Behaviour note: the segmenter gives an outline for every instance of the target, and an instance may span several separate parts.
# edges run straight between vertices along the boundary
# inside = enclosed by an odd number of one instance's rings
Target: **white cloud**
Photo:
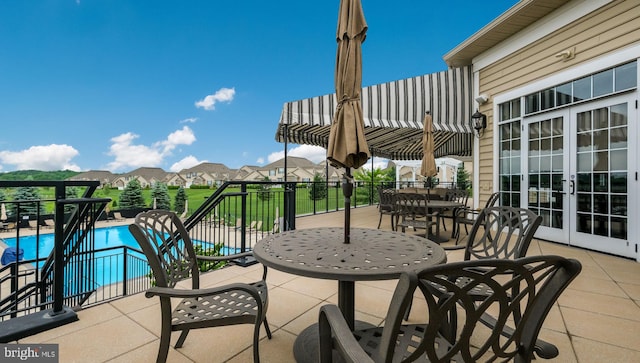
[[[208,161],[204,160],[199,160],[195,157],[191,155],[190,155],[177,162],[172,165],[171,164],[170,171],[173,172],[178,172],[184,169],[190,168],[197,165]]]
[[[182,120],[178,123],[195,123],[198,119],[199,118],[192,117],[191,118],[187,118],[183,120]]]
[[[212,95],[208,95],[203,99],[194,103],[197,108],[203,108],[206,110],[214,110],[216,102],[230,102],[233,100],[235,93],[235,88],[221,88]]]
[[[373,159],[373,167],[374,169],[378,169],[385,170],[388,165],[389,160],[387,159],[375,157]],[[371,160],[369,160],[366,164],[362,166],[362,168],[370,171],[372,169],[371,166]]]
[[[112,143],[108,155],[114,156],[115,160],[108,164],[108,170],[115,171],[128,168],[149,167],[156,167],[161,164],[163,158],[160,150],[156,147],[151,147],[143,145],[134,145],[132,142],[140,136],[129,132],[115,137],[111,139]]]
[[[171,155],[171,151],[179,145],[191,145],[196,139],[192,131],[189,127],[185,126],[181,129],[169,134],[166,140],[160,141],[155,143],[150,146],[144,145],[137,145],[133,143],[139,136],[130,132],[115,137],[111,139],[112,144],[108,153],[116,159],[107,165],[107,169],[114,171],[142,167],[158,167],[163,161],[166,156]]]
[[[257,162],[258,165],[263,165],[265,163],[265,159],[263,157],[259,157],[256,162]]]
[[[25,150],[15,152],[9,151],[0,151],[0,161],[4,164],[15,165],[17,170],[26,170],[30,169],[46,171],[63,170],[81,171],[78,165],[71,162],[72,159],[80,153],[71,146],[67,145],[51,144],[49,145],[33,146]]]
[[[175,131],[168,136],[167,140],[161,142],[164,148],[164,154],[168,153],[174,149],[179,145],[191,145],[196,139],[194,133],[189,127],[185,126],[180,130]]]
[[[326,159],[326,150],[322,147],[310,145],[299,145],[299,146],[289,149],[287,155],[292,156],[305,158],[315,163],[317,163]],[[268,162],[271,163],[278,160],[284,158],[284,151],[272,152],[268,157]]]

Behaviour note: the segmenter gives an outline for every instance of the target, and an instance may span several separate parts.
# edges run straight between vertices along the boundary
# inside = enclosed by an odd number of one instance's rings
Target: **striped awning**
[[[362,89],[362,103],[367,141],[372,155],[395,160],[422,160],[422,126],[425,112],[430,112],[433,118],[434,129],[435,157],[454,156],[471,156],[473,142],[473,130],[470,124],[472,109],[472,100],[471,67],[462,67],[436,73],[366,87]],[[276,141],[327,147],[331,123],[337,102],[334,94],[321,96],[284,103],[276,135]]]

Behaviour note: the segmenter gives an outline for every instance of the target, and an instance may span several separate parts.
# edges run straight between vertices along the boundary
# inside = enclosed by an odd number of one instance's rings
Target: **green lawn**
[[[283,187],[271,187],[271,200],[262,200],[258,198],[258,189],[248,189],[247,204],[247,220],[262,220],[265,226],[272,222],[275,212],[277,206],[281,217],[283,215],[284,201]],[[329,197],[314,201],[310,198],[309,188],[297,188],[296,193],[296,215],[316,213],[322,213],[326,211],[334,211],[344,207],[344,199],[341,188],[330,187],[326,190]],[[187,197],[189,214],[198,209],[215,191],[214,189],[192,189],[185,189]],[[236,218],[240,218],[241,210],[241,201],[239,197],[234,197],[229,199],[225,205],[224,216],[228,223],[235,223]],[[109,209],[119,210],[119,197],[122,191],[117,189],[98,189],[92,197],[99,198],[111,198],[113,202]],[[39,188],[40,195],[45,201],[45,214],[53,213],[54,207],[54,188]],[[368,204],[368,194],[365,188],[354,188],[354,196],[352,200],[352,206],[357,203],[357,205]],[[147,206],[152,207],[151,189],[143,189],[142,192]],[[173,207],[178,189],[168,189],[169,196],[172,207]],[[225,193],[240,193],[240,187],[225,188]]]

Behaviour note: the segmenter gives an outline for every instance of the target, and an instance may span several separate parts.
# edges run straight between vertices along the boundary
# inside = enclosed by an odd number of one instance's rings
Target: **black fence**
[[[91,198],[98,182],[0,182],[0,188],[33,187],[51,187],[55,189],[55,197],[41,200],[1,200],[4,212],[0,227],[4,240],[0,239],[1,246],[6,250],[14,249],[16,258],[0,268],[0,327],[19,317],[37,316],[44,312],[60,315],[64,312],[144,291],[152,285],[150,270],[143,254],[136,246],[97,247],[96,223],[107,218],[105,208],[110,199]],[[223,183],[198,209],[184,216],[184,224],[200,254],[224,255],[251,250],[255,243],[269,234],[295,229],[295,217],[343,210],[345,204],[341,183],[317,182],[250,182],[233,181]],[[351,208],[378,204],[378,188],[426,187],[424,183],[394,182],[378,183],[355,181],[351,202]],[[65,200],[65,187],[84,187],[82,198]],[[37,332],[33,330],[27,333],[0,334],[0,342],[6,341]],[[43,235],[54,236],[53,246],[42,246]],[[43,203],[55,203],[54,214],[45,214]],[[123,217],[133,217],[141,210],[120,211]],[[255,262],[249,259],[235,262],[243,265]],[[26,250],[31,258],[20,257],[20,251]],[[3,244],[10,239],[11,245]]]

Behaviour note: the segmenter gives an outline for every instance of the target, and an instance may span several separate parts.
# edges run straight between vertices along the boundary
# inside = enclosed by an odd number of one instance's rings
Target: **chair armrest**
[[[458,217],[464,217],[468,215],[472,215],[473,217],[471,218],[475,218],[475,216],[479,215],[481,211],[481,209],[472,209],[469,207],[459,207],[454,210],[455,215]]]
[[[150,298],[156,296],[174,298],[195,298],[203,296],[210,296],[220,294],[231,291],[238,290],[245,291],[253,297],[257,302],[262,300],[256,287],[243,283],[235,283],[216,287],[201,289],[181,289],[162,287],[152,287],[147,290],[144,297]]]
[[[243,257],[253,256],[253,252],[251,251],[247,251],[249,252],[245,252],[236,254],[221,256],[210,256],[196,255],[196,260],[216,262],[225,261]]]
[[[319,318],[320,356],[320,363],[327,363],[332,362],[332,351],[335,347],[346,362],[375,362],[366,353],[358,343],[344,318],[342,313],[336,305],[325,305],[321,307]]]

